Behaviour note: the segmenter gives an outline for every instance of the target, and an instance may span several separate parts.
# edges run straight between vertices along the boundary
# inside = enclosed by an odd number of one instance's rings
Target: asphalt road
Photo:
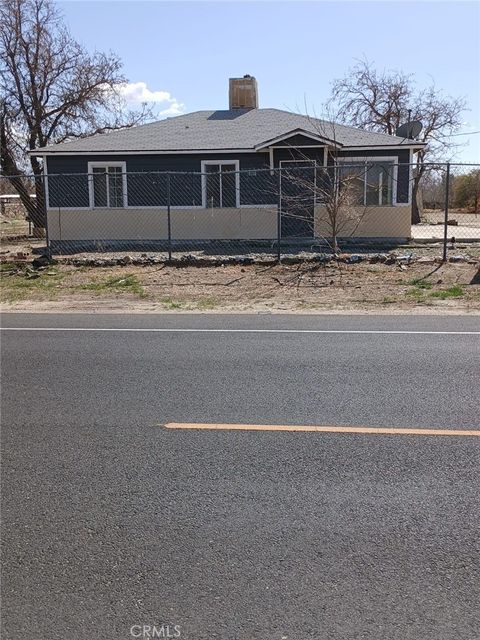
[[[2,639],[54,640],[146,638],[173,636],[191,640],[344,640],[365,638],[377,640],[476,640],[480,637],[479,536],[480,437],[418,436],[258,431],[171,431],[160,426],[168,422],[240,423],[479,429],[480,318],[470,317],[226,316],[6,315],[2,318],[2,522],[3,528]]]

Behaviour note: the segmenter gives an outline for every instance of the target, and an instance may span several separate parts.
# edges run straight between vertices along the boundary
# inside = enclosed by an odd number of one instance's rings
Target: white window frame
[[[112,209],[127,208],[128,206],[127,184],[126,163],[125,161],[120,162],[112,161],[105,161],[103,162],[88,162],[88,173],[89,199],[90,209],[98,209],[107,208]],[[106,207],[95,207],[94,195],[93,168],[104,168],[108,174],[108,167],[120,167],[122,176],[123,203],[123,207],[110,207],[110,198],[108,186],[108,181],[106,190],[107,196],[107,203]]]
[[[398,157],[394,156],[380,156],[376,157],[348,157],[336,158],[335,163],[337,166],[342,164],[349,165],[364,165],[365,172],[364,175],[364,186],[363,203],[358,206],[365,206],[363,207],[383,206],[385,207],[398,205],[397,200],[398,168]],[[366,174],[369,163],[374,163],[391,162],[393,165],[393,169],[392,200],[391,204],[381,204],[382,190],[382,184],[379,185],[378,203],[374,205],[366,205],[367,185]],[[379,175],[382,179],[382,174]],[[405,203],[399,203],[402,205]]]
[[[240,160],[229,160],[224,159],[220,160],[205,160],[201,161],[202,194],[202,208],[207,209],[207,179],[206,166],[211,165],[220,165],[220,172],[222,171],[221,166],[224,165],[235,165],[235,189],[236,199],[235,197],[236,208],[240,208]],[[220,200],[221,196],[221,179],[220,182]],[[223,205],[217,208],[225,208]]]

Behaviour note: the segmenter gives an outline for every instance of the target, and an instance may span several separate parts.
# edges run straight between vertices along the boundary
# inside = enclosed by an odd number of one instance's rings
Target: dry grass
[[[292,311],[317,312],[337,310],[377,311],[384,309],[406,311],[422,308],[431,309],[454,308],[459,311],[480,311],[480,280],[477,264],[453,263],[442,265],[413,264],[408,266],[363,263],[351,265],[341,263],[328,265],[308,264],[295,265],[202,267],[132,266],[105,268],[58,265],[35,272],[25,266],[6,263],[2,265],[0,296],[6,308],[30,309],[49,308],[75,310],[96,308],[104,310],[124,309],[168,311]]]

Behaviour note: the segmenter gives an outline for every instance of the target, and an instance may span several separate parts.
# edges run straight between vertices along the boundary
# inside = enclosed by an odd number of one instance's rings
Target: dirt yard
[[[356,264],[334,263],[329,264],[305,263],[290,265],[262,265],[207,267],[152,265],[130,265],[110,267],[95,267],[60,264],[33,269],[30,263],[3,263],[0,291],[3,310],[47,311],[136,312],[288,312],[321,313],[343,312],[402,313],[416,312],[421,313],[480,313],[480,277],[478,261],[437,264],[425,257],[426,262],[409,264],[360,263]]]

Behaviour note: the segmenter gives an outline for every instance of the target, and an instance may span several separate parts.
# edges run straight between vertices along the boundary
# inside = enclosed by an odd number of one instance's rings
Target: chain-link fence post
[[[171,225],[171,178],[170,173],[167,173],[167,216],[168,238],[168,259],[170,263],[172,260],[172,248]]]
[[[45,230],[46,250],[46,254],[48,259],[51,260],[52,258],[52,253],[50,241],[49,237],[48,222],[48,217],[46,212],[45,217]]]
[[[446,176],[445,197],[444,220],[444,227],[443,250],[443,262],[447,262],[447,253],[448,231],[449,203],[450,189],[450,163],[447,163],[446,168]]]
[[[44,172],[43,177],[43,182],[42,186],[43,190],[43,201],[45,220],[45,231],[46,249],[46,253],[48,260],[52,260],[52,253],[49,234],[48,215],[48,202],[49,200],[48,177]]]
[[[280,167],[277,170],[277,224],[277,260],[280,265],[281,262],[281,209],[282,205],[281,190],[281,176]]]

